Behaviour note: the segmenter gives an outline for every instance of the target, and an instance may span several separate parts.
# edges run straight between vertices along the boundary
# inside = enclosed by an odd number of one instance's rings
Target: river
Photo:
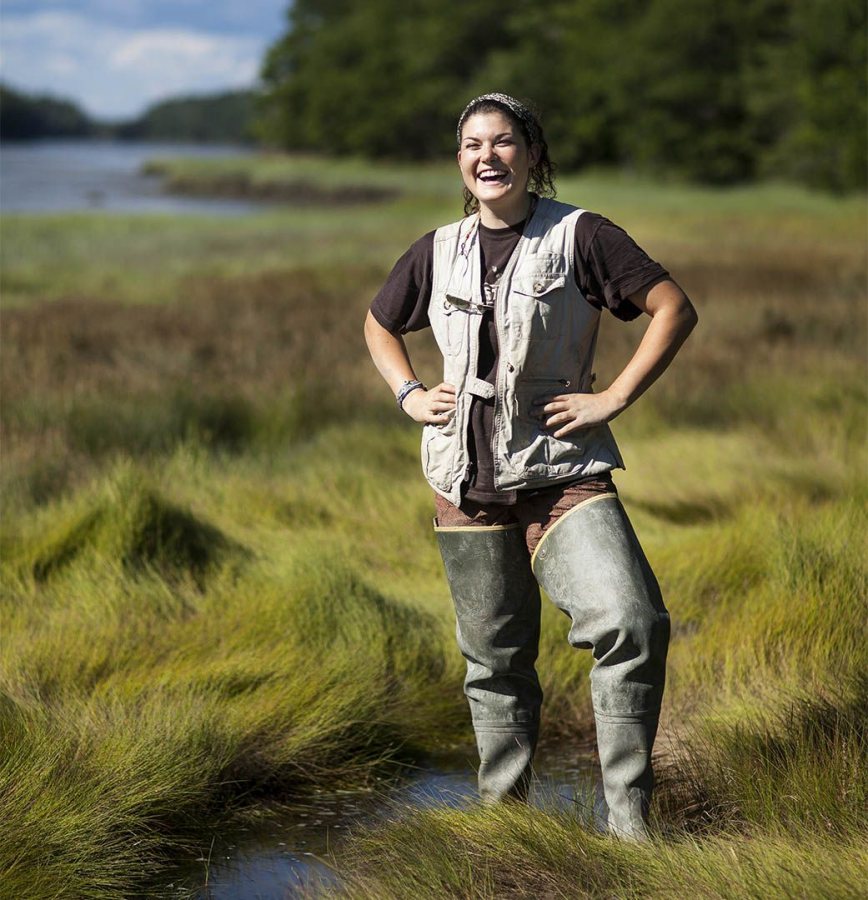
[[[245,155],[255,152],[248,147],[166,143],[103,141],[46,140],[0,144],[0,209],[4,213],[18,212],[37,213],[82,211],[86,210],[113,213],[143,213],[237,215],[261,209],[264,204],[241,200],[217,198],[211,199],[171,195],[164,190],[160,176],[142,175],[141,168],[146,161],[158,157],[219,157]]]

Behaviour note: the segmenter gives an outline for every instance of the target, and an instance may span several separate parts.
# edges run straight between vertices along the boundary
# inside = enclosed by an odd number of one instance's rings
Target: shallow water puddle
[[[310,897],[340,882],[340,875],[326,862],[334,853],[339,871],[341,844],[352,827],[382,822],[411,810],[435,806],[464,807],[477,800],[476,774],[471,765],[473,750],[428,759],[425,766],[398,781],[383,781],[380,786],[364,791],[319,791],[269,817],[263,824],[235,831],[230,835],[216,836],[210,849],[198,859],[183,861],[164,896],[175,894],[207,900],[285,900],[296,897]],[[600,793],[598,770],[573,751],[563,747],[538,752],[530,802],[538,808],[565,812],[589,823]]]

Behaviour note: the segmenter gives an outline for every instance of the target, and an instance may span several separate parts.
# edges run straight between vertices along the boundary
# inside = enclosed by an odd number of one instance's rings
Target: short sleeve
[[[642,313],[628,298],[633,294],[669,277],[667,270],[647,255],[625,231],[606,218],[594,213],[583,213],[577,220],[575,240],[575,273],[578,285],[589,302],[601,309],[606,308],[619,319],[630,322]]]
[[[416,241],[396,263],[383,286],[372,301],[370,311],[378,323],[392,333],[404,333],[421,330],[429,326],[428,309],[432,288],[434,230]]]

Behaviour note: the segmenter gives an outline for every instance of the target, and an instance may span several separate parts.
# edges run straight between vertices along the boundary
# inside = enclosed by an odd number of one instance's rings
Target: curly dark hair
[[[487,96],[471,103],[464,111],[460,120],[461,127],[468,118],[478,113],[498,112],[504,115],[519,129],[529,148],[534,145],[538,148],[539,158],[535,165],[530,169],[527,188],[540,196],[554,198],[556,194],[555,183],[556,168],[549,156],[549,152],[537,111],[530,104],[521,104],[527,111],[529,121],[525,122],[507,105]],[[465,185],[463,192],[465,217],[478,211],[479,204],[477,199]]]

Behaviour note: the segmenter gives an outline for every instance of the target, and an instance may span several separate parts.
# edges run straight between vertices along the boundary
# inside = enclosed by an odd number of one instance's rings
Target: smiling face
[[[536,162],[536,148],[529,148],[518,124],[502,112],[486,111],[470,116],[463,125],[458,160],[464,183],[479,202],[483,222],[496,219],[505,224],[513,224],[524,218],[529,203],[527,189],[529,171]]]

